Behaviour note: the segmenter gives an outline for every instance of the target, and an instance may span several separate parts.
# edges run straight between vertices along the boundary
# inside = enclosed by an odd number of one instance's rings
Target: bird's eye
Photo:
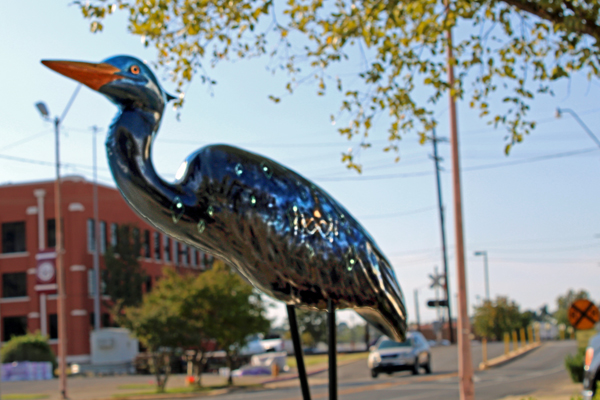
[[[140,73],[140,69],[139,66],[135,65],[133,65],[132,67],[131,65],[130,71],[131,73],[136,75]]]

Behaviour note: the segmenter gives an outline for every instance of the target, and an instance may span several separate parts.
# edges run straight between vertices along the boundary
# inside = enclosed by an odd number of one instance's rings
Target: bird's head
[[[148,66],[144,62],[134,57],[121,55],[108,58],[99,63],[92,63],[75,61],[53,60],[42,60],[42,64],[55,71],[79,82],[104,95],[115,104],[123,109],[130,108],[138,108],[146,111],[162,113],[166,102],[175,98],[162,89],[155,76]]]

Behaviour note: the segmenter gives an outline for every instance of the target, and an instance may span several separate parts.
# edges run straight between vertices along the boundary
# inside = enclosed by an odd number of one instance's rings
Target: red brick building
[[[0,186],[0,220],[2,240],[0,244],[0,341],[7,341],[11,336],[38,331],[49,336],[53,349],[57,352],[57,295],[37,292],[36,283],[36,254],[42,251],[51,251],[55,245],[55,224],[54,181],[44,181],[4,185]],[[95,248],[93,210],[93,184],[81,177],[64,177],[62,181],[62,213],[65,251],[63,261],[66,281],[67,335],[67,362],[88,363],[90,359],[90,333],[93,329],[94,292],[93,253]],[[130,208],[116,189],[99,184],[98,189],[100,232],[100,267],[104,265],[104,253],[107,247],[115,243],[118,226],[122,224],[132,224],[138,228],[142,244],[141,265],[148,277],[143,290],[149,291],[160,275],[163,265],[171,265],[182,271],[201,271],[212,263],[212,258],[194,249],[190,249],[161,233],[138,217]],[[109,319],[108,310],[102,306],[102,325],[107,326]]]

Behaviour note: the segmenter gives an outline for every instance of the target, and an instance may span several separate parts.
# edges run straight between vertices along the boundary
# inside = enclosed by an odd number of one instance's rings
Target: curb
[[[93,400],[151,400],[174,399],[196,398],[199,397],[212,396],[226,394],[235,390],[231,388],[224,388],[222,389],[218,389],[202,392],[180,393],[173,393],[157,394],[134,396],[113,397],[103,398],[97,398]]]
[[[484,363],[485,362],[479,363],[479,370],[484,370],[500,366],[505,364],[526,354],[542,346],[542,342],[537,342],[532,344],[527,345],[519,349],[511,351],[508,355],[504,355],[491,359]]]

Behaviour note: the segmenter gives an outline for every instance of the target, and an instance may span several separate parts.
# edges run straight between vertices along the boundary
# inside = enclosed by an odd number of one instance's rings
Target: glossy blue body
[[[293,171],[265,157],[226,145],[213,145],[202,148],[188,157],[178,172],[178,181],[167,183],[157,175],[151,161],[152,143],[159,127],[164,106],[168,99],[150,70],[137,59],[125,55],[103,61],[126,72],[133,65],[141,65],[141,73],[133,79],[119,78],[98,89],[120,108],[110,128],[106,143],[109,164],[116,183],[125,198],[136,212],[159,229],[180,241],[214,255],[234,266],[246,279],[263,292],[288,304],[325,310],[330,298],[337,309],[353,308],[370,323],[397,340],[404,340],[406,328],[406,314],[403,296],[391,266],[372,238],[344,208],[323,190]]]

